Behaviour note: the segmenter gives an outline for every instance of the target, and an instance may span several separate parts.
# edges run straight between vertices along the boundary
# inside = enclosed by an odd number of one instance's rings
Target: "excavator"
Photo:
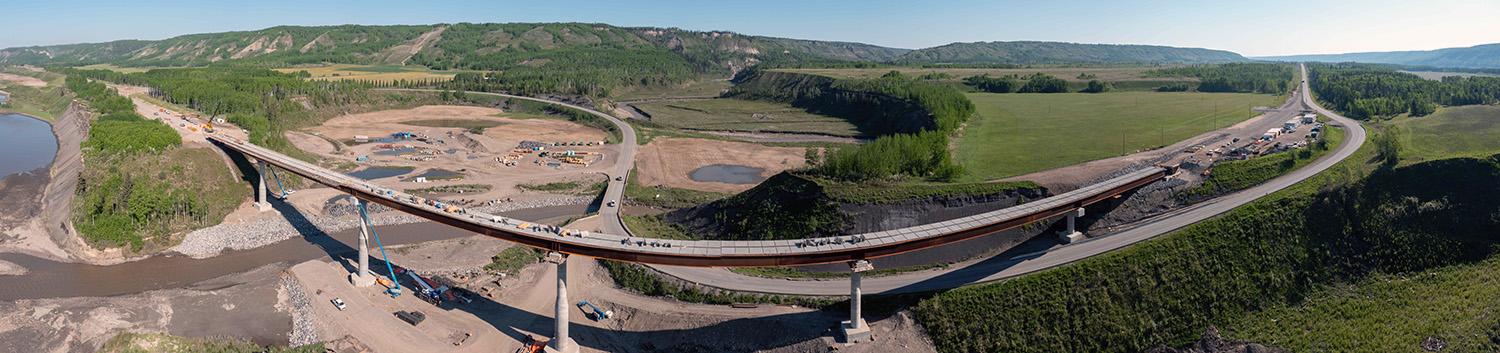
[[[546,340],[541,340],[529,334],[526,337],[526,341],[522,347],[519,348],[514,352],[519,353],[539,353],[543,351],[549,342]]]

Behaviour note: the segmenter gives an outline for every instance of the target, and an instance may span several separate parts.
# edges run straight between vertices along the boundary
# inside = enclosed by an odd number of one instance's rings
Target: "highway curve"
[[[1308,165],[1254,187],[1197,204],[1144,221],[1132,228],[1112,235],[1032,254],[1014,255],[1007,254],[938,271],[928,271],[861,279],[864,293],[885,294],[923,292],[953,288],[969,284],[990,282],[1048,269],[1109,252],[1174,231],[1191,224],[1211,218],[1307,179],[1335,165],[1353,154],[1366,141],[1366,132],[1359,123],[1318,106],[1308,95],[1306,68],[1302,66],[1302,86],[1291,99],[1298,100],[1300,105],[1330,118],[1346,129],[1346,141],[1329,154]],[[666,266],[652,266],[660,271],[681,279],[709,286],[738,291],[778,294],[827,296],[847,295],[850,291],[848,279],[811,281],[745,276],[720,268],[697,268]],[[1278,113],[1289,115],[1301,109],[1285,109]]]

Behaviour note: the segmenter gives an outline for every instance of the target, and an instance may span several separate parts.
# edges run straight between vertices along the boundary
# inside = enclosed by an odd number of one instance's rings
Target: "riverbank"
[[[75,256],[63,244],[68,244],[68,222],[72,197],[82,165],[80,145],[86,137],[89,118],[87,109],[73,102],[54,123],[49,123],[56,142],[56,153],[49,165],[32,172],[9,176],[0,181],[0,198],[7,207],[0,213],[0,224],[5,230],[0,232],[0,252],[15,252],[60,261],[76,261]],[[43,122],[48,120],[26,114],[19,114]],[[70,236],[78,243],[76,236]]]

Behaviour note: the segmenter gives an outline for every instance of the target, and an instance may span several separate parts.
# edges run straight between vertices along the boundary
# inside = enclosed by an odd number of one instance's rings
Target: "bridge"
[[[1069,241],[1081,235],[1074,229],[1074,220],[1085,206],[1114,197],[1167,177],[1168,168],[1150,167],[1134,171],[1088,186],[1032,202],[962,218],[887,231],[796,240],[738,241],[653,239],[579,230],[518,220],[454,206],[387,188],[284,155],[275,151],[227,136],[211,135],[208,139],[226,150],[238,152],[248,158],[259,170],[255,194],[257,204],[268,210],[266,181],[269,168],[273,166],[354,196],[358,206],[374,203],[457,228],[549,251],[548,260],[557,265],[557,306],[555,312],[555,338],[547,351],[577,352],[567,333],[566,258],[571,254],[637,263],[704,267],[784,266],[848,262],[851,270],[851,315],[844,325],[845,339],[852,342],[868,337],[869,329],[861,317],[860,273],[872,269],[867,259],[882,257],[954,243],[1058,217],[1067,217],[1066,228],[1060,240]],[[367,238],[372,226],[366,217],[362,222],[358,259],[360,272],[350,275],[351,282],[359,286],[373,286],[375,276],[369,271]]]

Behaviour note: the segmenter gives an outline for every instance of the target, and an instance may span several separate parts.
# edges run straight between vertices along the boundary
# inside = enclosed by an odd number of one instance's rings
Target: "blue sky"
[[[853,41],[894,47],[919,48],[955,42],[1028,40],[1165,45],[1225,49],[1252,56],[1265,55],[1432,49],[1500,42],[1500,0],[1416,0],[1318,1],[1314,0],[1220,1],[885,1],[752,0],[728,1],[570,1],[556,0],[316,1],[176,1],[154,0],[104,1],[52,1],[0,0],[0,47],[106,41],[120,39],[161,39],[184,34],[258,29],[278,25],[381,24],[425,24],[447,22],[598,22],[627,26],[656,26],[703,30],[728,30],[750,34],[825,40]]]

